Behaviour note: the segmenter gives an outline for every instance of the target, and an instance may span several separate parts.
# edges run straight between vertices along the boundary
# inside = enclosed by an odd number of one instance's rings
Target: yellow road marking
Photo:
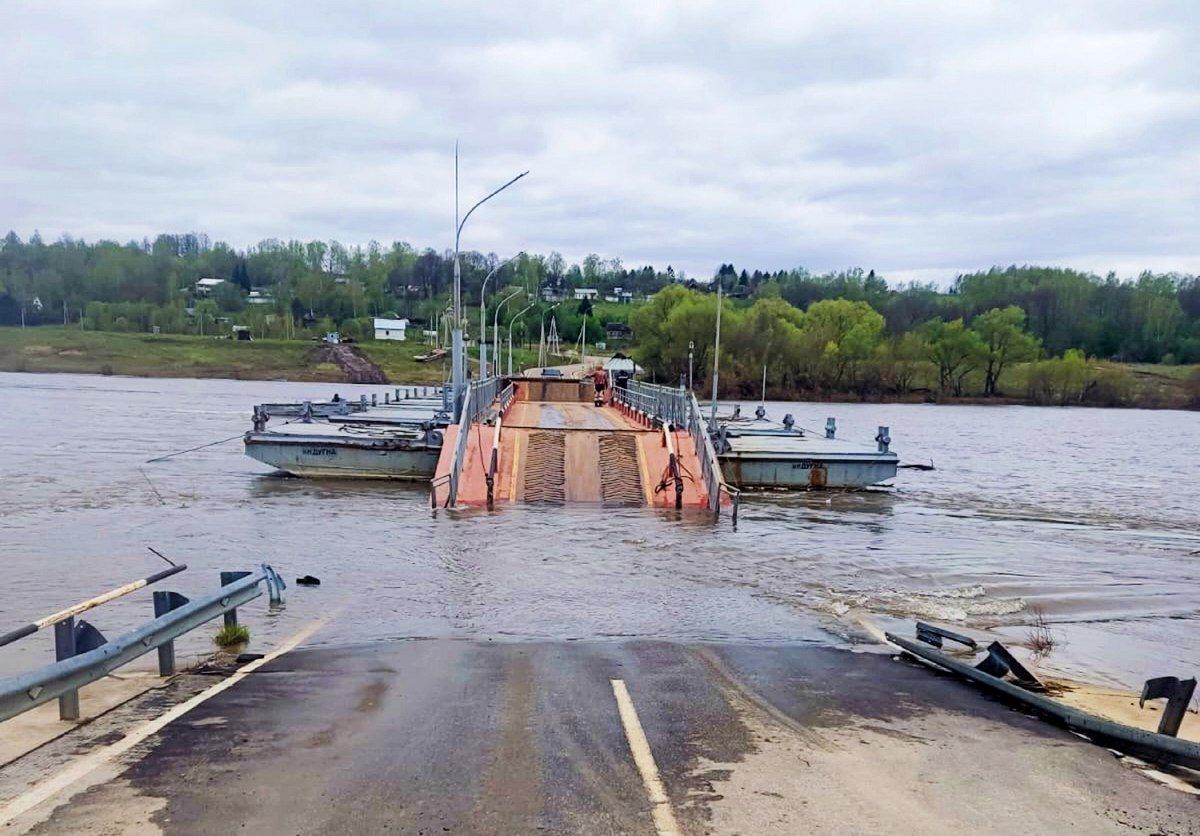
[[[679,836],[681,831],[675,817],[643,729],[623,679],[612,679],[611,683],[618,706],[619,713],[634,760],[652,804],[652,814],[656,831],[661,836]]]
[[[521,442],[524,434],[517,431],[514,442],[509,494],[509,501],[514,502],[518,501],[517,493],[518,475],[519,463],[521,459]]]
[[[100,767],[116,758],[205,702],[236,684],[254,671],[297,647],[326,623],[327,618],[312,622],[270,653],[241,667],[231,675],[134,730],[118,741],[106,747],[91,752],[51,778],[37,785],[0,808],[0,825],[5,825],[62,791]]]
[[[654,496],[649,475],[648,467],[641,442],[641,436],[635,436],[635,446],[643,490],[647,506],[653,507],[654,503]]]

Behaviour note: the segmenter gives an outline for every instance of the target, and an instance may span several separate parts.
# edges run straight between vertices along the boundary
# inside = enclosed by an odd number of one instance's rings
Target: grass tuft
[[[219,647],[227,648],[248,643],[250,639],[250,633],[248,627],[240,625],[226,625],[214,636],[214,641]]]

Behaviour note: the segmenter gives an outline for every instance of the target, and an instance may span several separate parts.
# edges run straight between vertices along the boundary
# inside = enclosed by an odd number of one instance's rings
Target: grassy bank
[[[0,328],[0,371],[129,375],[148,377],[198,377],[338,382],[347,380],[341,369],[331,363],[318,362],[316,342],[299,340],[258,340],[247,342],[194,336],[99,332],[57,327],[8,328]],[[1101,364],[1105,367],[1120,371],[1128,391],[1121,404],[1157,408],[1188,408],[1196,403],[1189,377],[1197,366],[1178,366]],[[415,343],[366,341],[356,346],[362,354],[381,368],[392,383],[434,385],[446,379],[449,371],[447,360],[421,364],[413,357],[426,349]],[[1005,372],[1000,387],[1007,397],[935,398],[942,403],[1025,403],[1028,366],[1024,363]],[[768,396],[783,400],[861,400],[850,393],[801,394],[771,389]],[[536,351],[514,349],[514,369],[535,366]],[[916,402],[935,400],[931,389],[882,400]],[[739,392],[723,392],[724,397],[739,398]]]
[[[248,342],[194,336],[82,331],[75,328],[49,327],[16,328],[0,328],[0,371],[19,372],[103,374],[151,377],[196,377],[341,382],[346,378],[335,364],[317,362],[315,342],[298,340],[256,340]],[[428,385],[440,383],[449,372],[446,362],[420,363],[413,358],[426,349],[419,344],[392,342],[365,342],[357,345],[362,354],[382,368],[389,379],[395,383]],[[533,352],[514,350],[514,365],[521,366],[534,363]]]

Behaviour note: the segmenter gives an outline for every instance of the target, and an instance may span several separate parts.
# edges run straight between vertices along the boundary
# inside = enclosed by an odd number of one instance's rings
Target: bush
[[[1113,407],[1129,405],[1136,399],[1137,387],[1133,375],[1124,368],[1104,366],[1099,369],[1085,387],[1082,400],[1087,403],[1100,406]]]
[[[1188,405],[1192,408],[1200,409],[1200,367],[1196,367],[1188,376],[1185,380],[1184,385],[1185,391],[1188,397]]]

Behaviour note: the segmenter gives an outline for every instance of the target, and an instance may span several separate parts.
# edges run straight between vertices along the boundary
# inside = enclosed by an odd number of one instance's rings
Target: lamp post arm
[[[458,249],[458,243],[463,227],[473,212],[488,200],[501,192],[522,178],[529,174],[529,170],[519,174],[475,203],[462,218],[456,231],[456,253]]]

